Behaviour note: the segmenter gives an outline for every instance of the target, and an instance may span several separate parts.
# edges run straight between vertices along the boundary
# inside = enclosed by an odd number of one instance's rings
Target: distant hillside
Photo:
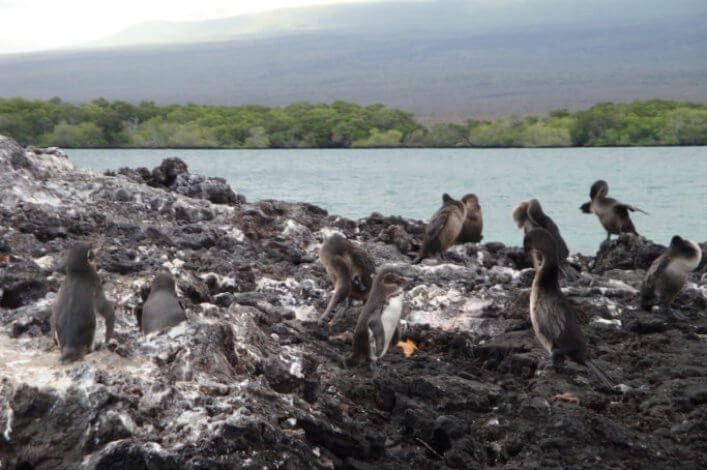
[[[706,15],[707,4],[700,0],[682,0],[675,2],[648,0],[592,0],[588,2],[569,2],[565,0],[417,0],[383,1],[363,4],[347,4],[291,8],[235,17],[193,22],[151,22],[137,25],[98,41],[90,46],[111,47],[131,45],[191,43],[228,40],[246,36],[267,36],[308,32],[333,32],[364,35],[405,32],[412,40],[415,33],[440,31],[472,33],[515,32],[538,28],[561,26],[570,28],[601,25],[605,26],[622,27],[629,23],[646,25],[666,21],[684,20],[694,15]]]
[[[85,102],[98,97],[131,101],[153,100],[160,104],[193,102],[225,105],[256,104],[280,106],[296,102],[330,102],[338,99],[365,104],[380,102],[388,106],[409,110],[425,121],[464,119],[470,116],[495,116],[513,113],[542,113],[556,108],[582,109],[600,101],[628,102],[637,99],[663,98],[707,102],[707,1],[668,2],[649,0],[571,2],[551,0],[519,1],[490,1],[397,2],[307,8],[187,24],[159,23],[139,26],[101,43],[113,45],[152,42],[168,43],[0,56],[0,95],[47,99],[57,95],[71,102]]]

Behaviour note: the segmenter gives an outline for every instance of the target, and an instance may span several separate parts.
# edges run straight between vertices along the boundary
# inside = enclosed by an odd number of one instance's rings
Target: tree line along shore
[[[491,120],[473,118],[461,123],[421,124],[411,113],[377,104],[365,106],[339,101],[328,104],[299,103],[283,107],[268,107],[256,105],[218,106],[189,104],[159,106],[149,101],[132,104],[125,101],[109,101],[101,98],[84,104],[65,103],[59,97],[48,100],[29,100],[21,98],[0,99],[0,134],[11,136],[24,145],[57,146],[71,148],[338,148],[395,147],[541,147],[707,145],[707,106],[699,103],[660,100],[636,101],[627,104],[601,103],[580,111],[557,110],[541,116],[510,115]]]

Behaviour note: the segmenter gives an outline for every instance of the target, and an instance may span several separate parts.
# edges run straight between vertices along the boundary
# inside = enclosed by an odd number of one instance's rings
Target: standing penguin
[[[368,297],[372,282],[372,277],[375,271],[375,264],[372,258],[363,250],[339,234],[332,234],[322,245],[319,251],[319,259],[324,266],[331,281],[334,286],[334,293],[319,321],[324,323],[341,302],[346,301],[346,308],[350,299],[365,301]],[[339,309],[330,322],[335,322],[344,310]]]
[[[457,239],[457,243],[463,244],[468,242],[479,243],[482,239],[483,222],[482,211],[477,197],[474,193],[470,193],[463,196],[461,201],[466,207],[466,217],[463,223],[462,228]]]
[[[534,265],[538,266],[531,288],[530,303],[530,316],[536,338],[551,355],[553,365],[558,369],[566,357],[586,367],[608,387],[614,386],[611,381],[589,358],[586,339],[579,326],[575,310],[559,287],[559,262],[557,244],[551,234],[543,228],[530,230],[524,237],[524,248],[534,260]]]
[[[115,320],[114,310],[110,302],[106,299],[101,282],[94,266],[91,262],[93,253],[89,245],[84,243],[80,243],[70,248],[65,263],[66,276],[57,296],[57,300],[54,304],[51,317],[51,325],[54,332],[54,337],[61,350],[61,361],[65,363],[80,359],[92,349],[96,324],[95,313],[97,312],[104,317],[106,324],[105,342],[109,340],[113,333]]]
[[[542,228],[548,231],[556,241],[558,250],[558,255],[561,262],[569,256],[569,250],[565,242],[560,233],[559,229],[552,219],[544,213],[542,207],[537,199],[530,199],[532,200],[522,202],[515,208],[512,214],[513,219],[518,227],[523,230],[525,234],[536,228]]]
[[[607,182],[603,180],[598,180],[591,186],[590,193],[590,201],[581,205],[580,208],[584,213],[592,213],[596,214],[600,222],[607,232],[607,239],[609,239],[611,234],[631,233],[638,235],[629,215],[629,211],[639,211],[645,213],[645,211],[631,205],[621,203],[612,198],[607,197],[609,187]]]
[[[156,275],[152,282],[149,295],[143,306],[141,315],[138,319],[139,327],[145,335],[158,330],[176,325],[187,319],[185,312],[176,295],[174,278],[168,272],[161,272]]]
[[[413,264],[419,263],[427,257],[439,254],[443,255],[446,250],[456,241],[462,229],[463,224],[466,218],[467,209],[464,203],[453,199],[446,192],[442,197],[443,205],[432,217],[430,221],[425,228],[424,239],[418,255]]]
[[[392,343],[396,342],[399,335],[399,324],[404,306],[404,293],[403,288],[408,279],[392,268],[386,268],[379,271],[374,280],[370,295],[360,314],[354,331],[353,350],[352,355],[345,360],[347,366],[355,365],[365,361],[375,362],[385,354]]]
[[[672,239],[668,248],[663,254],[653,261],[646,274],[641,287],[641,304],[643,308],[649,311],[655,304],[667,309],[674,299],[686,283],[689,273],[700,264],[702,257],[702,249],[694,242],[675,235]]]

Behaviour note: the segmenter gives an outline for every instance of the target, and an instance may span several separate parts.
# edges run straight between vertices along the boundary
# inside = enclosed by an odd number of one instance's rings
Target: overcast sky
[[[132,25],[152,20],[183,21],[217,18],[259,12],[281,8],[321,4],[365,2],[375,0],[161,0],[0,0],[0,53],[32,51],[84,43],[104,37]]]

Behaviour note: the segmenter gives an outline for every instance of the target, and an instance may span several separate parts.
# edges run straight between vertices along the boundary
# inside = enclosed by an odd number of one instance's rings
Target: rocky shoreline
[[[168,159],[155,169],[122,169],[104,174],[77,170],[59,149],[23,149],[9,138],[0,140],[0,468],[355,468],[587,468],[704,468],[707,464],[707,368],[707,270],[704,260],[674,304],[685,319],[673,320],[638,309],[638,288],[646,268],[666,247],[629,234],[602,244],[596,257],[570,256],[580,275],[562,287],[583,313],[583,326],[597,362],[620,384],[615,390],[602,390],[581,367],[570,365],[562,375],[544,367],[547,357],[533,336],[528,316],[528,289],[534,273],[521,249],[494,242],[455,246],[445,261],[429,260],[413,267],[407,254],[419,245],[424,222],[374,214],[358,222],[334,216],[314,205],[270,200],[249,202],[220,179],[190,174],[181,159]],[[341,358],[351,350],[351,331],[360,307],[353,306],[331,332],[314,321],[324,309],[331,287],[315,255],[321,242],[334,231],[356,241],[373,255],[378,265],[397,265],[411,280],[406,292],[410,308],[404,335],[420,348],[410,358],[392,350],[376,370],[342,368]],[[116,338],[103,345],[99,318],[95,349],[84,361],[63,366],[49,332],[49,312],[63,275],[54,271],[66,248],[79,239],[102,247],[96,261],[108,297],[116,308]],[[146,296],[152,276],[161,268],[174,273],[190,321],[160,334],[140,335],[133,312]]]

